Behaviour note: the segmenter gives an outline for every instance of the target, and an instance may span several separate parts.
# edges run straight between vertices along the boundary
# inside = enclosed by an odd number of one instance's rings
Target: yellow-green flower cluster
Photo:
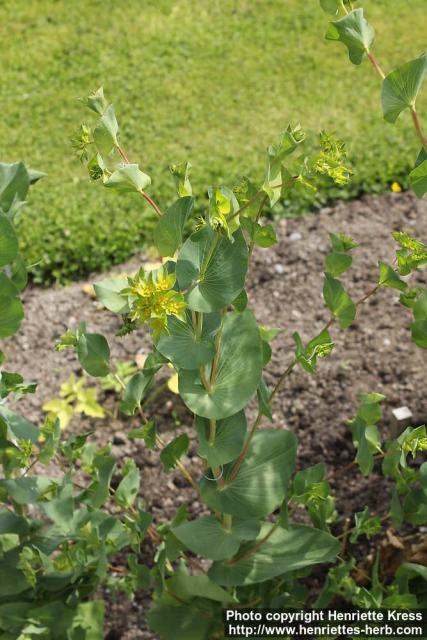
[[[337,185],[344,185],[348,183],[352,174],[351,170],[346,164],[346,155],[345,144],[329,133],[321,132],[320,137],[320,141],[321,151],[316,160],[314,168],[316,172],[330,177]]]
[[[129,287],[126,292],[130,295],[131,305],[131,321],[147,322],[152,330],[155,339],[167,330],[167,317],[173,315],[184,321],[185,317],[185,310],[187,306],[181,293],[173,290],[176,280],[175,274],[170,274],[163,266],[158,269],[146,272],[141,268],[134,278],[128,278]]]

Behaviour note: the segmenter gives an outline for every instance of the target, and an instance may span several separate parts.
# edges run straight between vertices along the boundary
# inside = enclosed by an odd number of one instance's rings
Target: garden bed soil
[[[396,290],[383,289],[359,308],[356,320],[346,332],[334,326],[331,331],[336,346],[331,356],[319,362],[318,373],[312,377],[301,370],[294,371],[274,400],[273,421],[275,427],[292,430],[298,436],[298,468],[324,461],[328,467],[331,486],[341,519],[366,507],[383,514],[387,508],[388,485],[375,470],[369,478],[364,479],[350,463],[354,457],[350,428],[345,422],[356,413],[360,392],[378,392],[384,394],[382,429],[385,433],[390,424],[392,410],[405,404],[413,412],[413,425],[423,424],[427,417],[425,398],[426,353],[410,341],[411,312],[400,306]],[[248,288],[250,304],[259,322],[283,330],[273,344],[273,357],[267,369],[266,381],[272,386],[294,356],[292,333],[297,330],[305,341],[317,334],[328,320],[328,312],[322,300],[322,274],[324,259],[329,250],[328,232],[344,232],[361,244],[354,252],[353,267],[343,280],[355,300],[374,287],[378,277],[378,260],[393,263],[395,244],[390,235],[392,231],[404,229],[425,241],[427,234],[427,200],[418,200],[409,193],[371,197],[322,209],[320,213],[278,223],[278,245],[268,250],[257,249],[254,254]],[[84,319],[89,331],[104,333],[109,340],[113,358],[130,361],[138,354],[148,354],[150,341],[144,328],[124,338],[113,337],[121,322],[116,316],[103,310],[91,295],[87,283],[76,283],[69,287],[44,290],[30,287],[24,294],[25,318],[21,331],[5,347],[9,370],[17,370],[40,385],[36,394],[21,400],[21,410],[28,419],[40,420],[43,402],[57,396],[60,383],[66,380],[71,372],[81,373],[75,354],[70,351],[54,352],[53,345],[64,332]],[[156,452],[146,450],[141,443],[127,440],[126,434],[138,421],[133,418],[102,419],[74,418],[71,428],[76,431],[94,429],[94,438],[101,443],[112,441],[114,454],[121,460],[126,456],[133,456],[141,469],[141,496],[157,522],[170,518],[181,504],[187,503],[192,514],[202,510],[194,492],[177,473],[164,475]],[[106,637],[110,640],[148,640],[156,637],[146,629],[145,616],[149,601],[142,593],[133,604],[121,597],[117,600],[108,596]],[[187,430],[192,440],[188,464],[195,476],[200,478],[201,470],[189,413],[176,395],[167,390],[150,406],[164,439],[171,439],[180,428]],[[143,260],[143,256],[136,256],[113,272],[133,272]],[[246,413],[250,422],[255,416],[256,406],[253,402]],[[114,411],[115,398],[110,395],[103,400]],[[152,551],[148,542],[144,551],[147,563]]]

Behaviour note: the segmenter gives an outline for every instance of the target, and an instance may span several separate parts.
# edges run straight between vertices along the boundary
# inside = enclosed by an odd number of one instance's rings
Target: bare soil
[[[333,355],[321,361],[317,375],[311,376],[301,370],[295,371],[275,398],[273,410],[274,427],[293,430],[299,438],[298,467],[325,462],[330,470],[330,480],[341,519],[366,506],[383,514],[387,508],[388,486],[375,471],[368,479],[362,478],[355,467],[348,466],[355,456],[347,421],[356,413],[359,393],[376,391],[385,395],[383,428],[385,436],[390,423],[392,409],[405,405],[412,409],[414,425],[423,424],[427,417],[425,394],[426,353],[410,341],[411,313],[399,305],[398,292],[385,288],[360,307],[356,321],[346,332],[334,326],[331,332],[336,345]],[[344,232],[361,244],[354,254],[353,267],[345,278],[346,285],[354,300],[375,286],[378,274],[377,260],[393,263],[395,249],[390,231],[404,229],[425,240],[427,236],[427,200],[417,200],[410,193],[371,197],[322,209],[319,214],[278,223],[279,244],[269,250],[258,249],[254,255],[248,289],[250,304],[260,322],[271,327],[280,327],[282,331],[274,343],[274,354],[267,370],[267,381],[272,386],[293,357],[292,333],[297,330],[305,341],[317,334],[329,318],[322,299],[322,272],[324,259],[329,250],[328,232]],[[26,317],[20,333],[5,345],[9,369],[19,371],[40,385],[36,394],[21,400],[21,410],[28,419],[40,420],[42,403],[57,395],[60,383],[66,380],[71,372],[81,373],[76,357],[70,352],[57,353],[52,349],[58,337],[84,319],[89,330],[103,333],[110,342],[113,358],[130,361],[139,353],[149,353],[149,338],[144,329],[124,338],[113,337],[121,322],[116,316],[100,309],[99,304],[85,290],[84,282],[69,287],[44,290],[30,287],[24,295]],[[111,440],[116,457],[134,456],[141,469],[141,496],[157,522],[171,517],[182,503],[187,503],[194,514],[202,509],[193,491],[177,473],[165,476],[158,461],[158,455],[127,439],[126,432],[135,425],[135,420],[120,417],[105,420],[73,419],[72,430],[92,428],[100,444]],[[112,640],[145,640],[156,638],[147,629],[144,621],[148,599],[143,593],[134,603],[110,598],[107,609],[107,639]],[[171,439],[177,430],[187,429],[192,439],[188,465],[197,478],[202,473],[189,413],[177,397],[167,390],[150,406],[165,439]],[[116,271],[132,272],[145,258],[138,255]],[[246,413],[250,422],[257,411],[253,402]],[[114,411],[114,399],[110,394],[104,401]],[[148,543],[144,554],[149,557],[151,550]]]

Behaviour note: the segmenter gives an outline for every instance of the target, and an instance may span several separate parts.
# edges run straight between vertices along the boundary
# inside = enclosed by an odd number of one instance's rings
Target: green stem
[[[209,427],[210,429],[209,434],[208,443],[210,446],[214,446],[215,442],[216,434],[216,420],[212,419],[211,419],[209,423]]]
[[[411,107],[411,112],[412,118],[417,135],[425,151],[427,152],[427,140],[423,131],[418,115],[416,111],[415,106]]]
[[[145,191],[141,190],[139,192],[142,197],[147,201],[154,210],[159,217],[163,217],[161,211],[159,207]],[[120,145],[116,145],[117,150],[122,158],[125,164],[131,164],[124,150]]]
[[[230,532],[232,528],[232,514],[223,513],[223,525],[224,529],[228,532]]]
[[[203,322],[203,313],[201,312],[199,312],[197,316],[197,334],[199,338],[202,336]]]
[[[123,390],[126,388],[126,384],[117,372],[112,372],[111,370],[111,372],[113,376],[119,384],[120,386]]]
[[[217,376],[218,370],[220,351],[221,341],[222,337],[223,325],[225,315],[224,310],[222,312],[221,323],[220,327],[215,337],[215,352],[212,366],[210,382],[211,388],[215,384]]]
[[[262,199],[256,216],[255,223],[256,224],[258,223],[264,207],[268,198],[266,194]],[[248,257],[250,259],[252,255],[254,249],[255,243],[253,238],[250,243]]]
[[[205,367],[203,366],[201,366],[199,370],[200,376],[202,380],[204,386],[206,390],[210,393],[211,389],[210,383],[206,375]]]
[[[366,53],[373,67],[380,77],[384,80],[386,76],[378,62],[378,61],[374,55],[370,50],[366,49]]]
[[[238,556],[227,562],[228,565],[233,565],[252,556],[273,534],[277,529],[281,525],[278,520],[271,528],[269,532],[257,543],[255,545],[239,556]]]
[[[220,239],[220,236],[217,232],[214,239],[211,244],[207,253],[204,258],[200,271],[199,281],[203,280],[211,259]]]

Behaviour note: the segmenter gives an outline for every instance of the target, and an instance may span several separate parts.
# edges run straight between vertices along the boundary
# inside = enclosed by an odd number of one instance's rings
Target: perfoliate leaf
[[[375,34],[373,27],[365,20],[363,9],[361,8],[352,11],[341,19],[330,24],[326,34],[326,40],[340,41],[347,47],[350,60],[353,64],[357,65],[361,64],[364,56],[370,49],[373,43]]]
[[[179,370],[179,389],[183,400],[188,407],[197,415],[211,419],[219,420],[232,415],[244,407],[256,390],[260,380],[262,365],[261,339],[256,321],[252,312],[248,310],[241,313],[230,313],[225,316],[220,343],[219,356],[216,376],[209,389],[204,386],[198,370]],[[212,364],[205,368],[206,379],[210,381]]]
[[[242,559],[219,563],[214,563],[208,573],[209,577],[218,584],[230,587],[240,585],[249,585],[265,581],[280,575],[306,567],[321,563],[334,561],[339,551],[340,545],[338,540],[329,534],[314,528],[301,525],[290,525],[288,529],[278,527],[272,532],[273,524],[264,522],[257,540],[260,541],[267,537],[266,541],[251,555],[242,554]]]
[[[125,314],[130,311],[126,295],[121,295],[121,291],[127,287],[128,283],[127,278],[108,278],[94,284],[94,289],[98,300],[109,310],[115,313],[121,314]]]
[[[95,377],[102,377],[108,375],[110,371],[109,358],[110,360],[110,351],[106,338],[100,334],[90,333],[84,333],[80,334],[77,346],[77,351],[80,364],[86,372]]]
[[[355,318],[356,314],[356,309],[355,305],[345,290],[340,281],[335,279],[326,272],[325,277],[323,291],[324,300],[331,312],[339,321],[341,328],[346,328],[351,325]]]
[[[153,380],[154,374],[151,370],[142,370],[134,374],[128,382],[124,391],[122,401],[120,405],[120,410],[127,415],[133,415],[145,396]]]
[[[238,550],[243,540],[252,540],[257,537],[260,529],[260,524],[255,520],[249,520],[246,518],[240,522],[234,519],[230,530],[226,530],[219,520],[215,516],[211,515],[188,522],[183,523],[171,529],[175,536],[189,549],[195,553],[205,558],[213,560],[220,560],[231,558]]]
[[[13,500],[19,504],[33,504],[37,502],[42,494],[47,491],[48,488],[52,486],[53,479],[45,476],[29,477],[25,476],[14,479],[0,479],[0,489],[5,491]]]
[[[153,605],[147,615],[150,628],[163,640],[204,640],[209,637],[213,618],[213,612],[210,607],[205,605],[202,609],[196,602],[185,602],[185,604],[179,604],[175,598],[165,592],[160,598],[155,599]]]
[[[18,240],[13,225],[4,214],[0,213],[0,267],[2,267],[13,262],[17,255],[18,251]]]
[[[332,15],[337,15],[337,14],[342,6],[342,4],[341,0],[320,0],[320,5],[323,10],[324,11]]]
[[[183,240],[183,234],[185,225],[193,210],[194,202],[194,198],[187,196],[183,196],[178,199],[164,214],[157,222],[154,232],[154,242],[161,256],[166,257],[166,256],[173,257]]]
[[[86,98],[82,98],[81,101],[83,104],[96,113],[102,116],[108,106],[108,103],[104,95],[103,88],[104,87],[100,87]]]
[[[25,201],[30,185],[30,177],[27,169],[22,160],[14,163],[0,163],[0,209],[6,213],[10,211],[15,203]]]
[[[118,147],[118,135],[119,129],[113,106],[110,104],[105,110],[93,132],[94,141],[101,155],[108,155],[114,147]]]
[[[305,347],[298,332],[295,332],[292,336],[296,345],[295,354],[299,363],[307,372],[312,374],[316,372],[317,360],[319,358],[327,357],[332,352],[334,345],[328,330],[325,329],[317,336],[309,341]]]
[[[416,302],[418,296],[420,292],[418,287],[410,288],[408,287],[404,292],[400,294],[399,299],[400,303],[404,306],[408,308],[412,308]]]
[[[45,172],[44,172],[32,169],[28,167],[27,166],[27,170],[29,177],[31,186],[32,185],[36,183],[41,179],[48,176]]]
[[[427,152],[422,148],[416,162],[415,168],[411,172],[409,175],[409,180],[411,187],[416,195],[420,198],[424,196],[427,191]]]
[[[209,187],[208,191],[209,201],[209,225],[217,232],[225,234],[231,242],[233,240],[233,234],[239,228],[240,222],[238,214],[239,208],[239,204],[232,190],[223,186],[217,188]]]
[[[0,293],[0,337],[1,339],[9,337],[15,334],[19,328],[23,319],[24,315],[23,305],[22,304],[18,297]]]
[[[47,419],[44,424],[42,430],[45,440],[42,448],[39,454],[39,459],[42,464],[48,464],[54,456],[59,446],[61,435],[61,428],[59,420],[53,420]]]
[[[24,289],[27,283],[28,279],[28,273],[26,264],[24,258],[19,252],[16,256],[12,266],[11,274],[10,278],[14,285],[20,290]]]
[[[248,253],[246,243],[240,230],[235,233],[233,243],[226,237],[217,235],[209,226],[205,227],[191,235],[184,244],[179,254],[176,266],[176,276],[181,291],[191,289],[186,295],[186,300],[190,309],[204,313],[218,310],[233,302],[244,287],[248,261]]]
[[[191,164],[188,162],[183,162],[179,164],[174,164],[170,166],[170,170],[175,182],[176,187],[178,195],[181,198],[189,196],[192,196],[192,188],[189,177],[191,172]]]
[[[372,472],[374,461],[374,453],[381,453],[381,442],[378,429],[375,425],[381,419],[381,408],[380,404],[384,397],[383,395],[375,393],[361,394],[360,401],[360,405],[355,419],[349,421],[352,430],[353,442],[357,450],[356,460],[363,475],[367,476]]]
[[[163,464],[165,471],[169,471],[175,468],[177,463],[183,455],[187,452],[189,445],[189,439],[187,434],[183,433],[174,439],[163,448],[160,453],[160,459]]]
[[[412,340],[418,347],[423,348],[427,348],[427,320],[422,320],[414,321],[411,325],[411,334]]]
[[[417,96],[420,90],[427,68],[427,54],[423,54],[422,56],[402,65],[388,75],[383,82],[382,89],[382,105],[385,120],[392,123],[396,121],[401,112],[407,108],[414,108]]]
[[[19,414],[12,411],[4,405],[0,404],[0,416],[5,422],[12,437],[21,440],[29,440],[33,443],[36,443],[39,437],[39,429],[32,423]]]
[[[232,304],[236,310],[236,311],[241,312],[243,311],[247,308],[248,300],[247,294],[244,288],[237,297],[233,300]]]
[[[121,505],[126,508],[131,507],[137,496],[140,483],[140,472],[134,460],[132,459],[128,459],[125,464],[122,471],[122,479],[117,488],[114,495],[115,500]]]
[[[154,449],[156,446],[156,433],[155,420],[151,419],[141,427],[131,430],[127,436],[131,439],[142,439],[149,450],[150,449]]]
[[[401,291],[405,291],[408,286],[404,281],[402,281],[392,267],[383,262],[379,261],[379,269],[380,273],[379,280],[379,285],[382,286],[397,289]]]
[[[282,189],[286,180],[283,174],[283,163],[286,157],[293,153],[300,143],[304,142],[305,135],[299,126],[293,128],[290,124],[278,144],[269,146],[267,150],[267,168],[266,177],[262,189],[269,196],[271,207],[279,200]]]
[[[347,252],[359,246],[352,238],[343,233],[338,234],[330,233],[329,235],[333,251],[338,253],[343,252]]]
[[[355,418],[351,424],[354,444],[357,449],[356,461],[362,473],[366,478],[372,471],[374,463],[373,453],[369,444],[366,433],[367,425],[361,418]]]
[[[295,464],[296,446],[296,439],[294,435],[287,431],[264,429],[254,435],[250,449],[234,479],[227,482],[233,468],[232,462],[224,470],[225,486],[220,488],[213,482],[203,478],[200,484],[202,498],[210,508],[225,513],[229,513],[239,518],[259,518],[267,515],[280,506],[286,494],[287,486]]]
[[[220,315],[217,313],[203,315],[203,322],[200,335],[198,335],[198,328],[193,327],[191,318],[191,314],[187,313],[185,322],[173,316],[168,316],[167,332],[161,335],[156,345],[157,349],[177,367],[181,369],[198,369],[212,360],[214,355],[214,337],[220,325]]]
[[[368,424],[376,424],[380,420],[382,415],[381,402],[385,399],[384,395],[377,393],[362,393],[360,396],[360,403],[357,415],[361,418]]]
[[[423,289],[421,292],[412,308],[414,316],[414,321],[411,325],[411,331],[412,339],[415,343],[415,344],[421,348],[427,348],[427,289]]]
[[[166,583],[168,592],[177,594],[181,598],[192,598],[196,597],[203,598],[224,603],[229,603],[236,602],[236,598],[226,591],[210,580],[206,574],[196,575],[189,575],[183,567],[178,567],[171,578]]]
[[[101,506],[108,500],[110,484],[116,465],[116,460],[110,455],[109,450],[101,449],[94,457],[92,461],[92,465],[95,471],[95,476],[92,484],[88,487],[87,494],[87,498],[91,505],[96,508]]]
[[[242,177],[238,184],[233,188],[233,192],[237,199],[240,208],[246,217],[254,219],[257,215],[261,199],[263,194],[247,177]]]
[[[326,468],[323,463],[319,463],[313,466],[303,469],[296,474],[293,482],[292,491],[292,500],[306,505],[316,504],[328,497],[330,488],[326,478]]]
[[[267,248],[272,246],[277,243],[277,238],[276,233],[274,227],[270,224],[263,226],[258,224],[255,231],[254,236],[254,243],[258,246],[263,248]]]
[[[129,192],[135,192],[139,193],[143,192],[145,188],[151,184],[151,178],[140,170],[137,164],[127,164],[114,171],[104,182],[105,187],[114,189],[122,193]]]
[[[347,271],[352,265],[352,257],[347,253],[333,252],[326,257],[325,262],[325,272],[329,274],[333,277],[336,277]]]
[[[209,443],[209,420],[196,415],[195,426],[199,439],[199,443],[198,454],[202,457],[207,459],[208,463],[211,468],[219,467],[237,458],[243,447],[246,434],[247,425],[244,412],[241,411],[216,423],[216,431],[214,443]]]

